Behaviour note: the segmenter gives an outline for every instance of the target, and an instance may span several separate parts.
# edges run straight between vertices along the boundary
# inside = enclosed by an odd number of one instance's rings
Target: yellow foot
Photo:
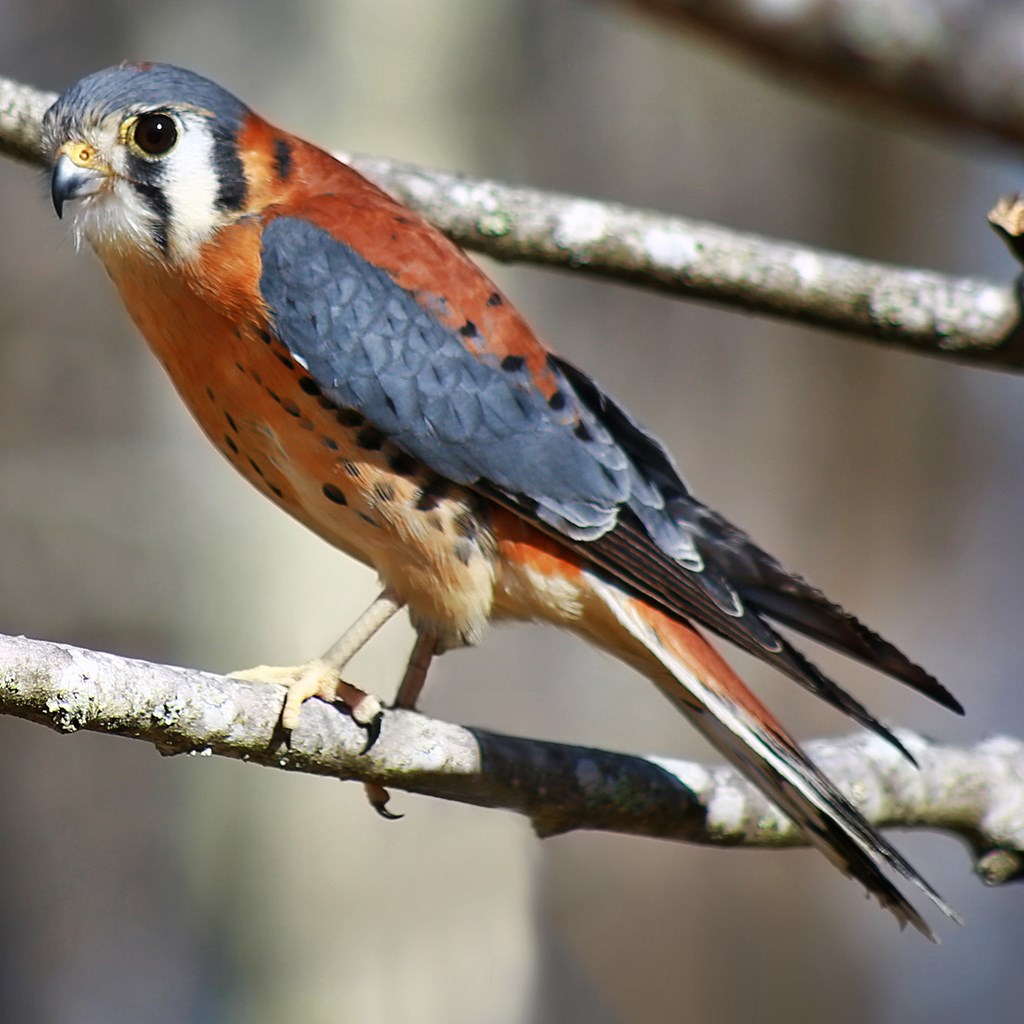
[[[383,705],[380,699],[340,679],[335,668],[323,659],[315,659],[300,666],[281,667],[261,666],[230,673],[230,677],[243,680],[282,684],[288,689],[281,716],[281,727],[289,732],[297,728],[303,702],[312,697],[318,697],[328,702],[340,700],[346,704],[354,721],[368,732],[364,753],[371,748],[379,735],[383,714]]]

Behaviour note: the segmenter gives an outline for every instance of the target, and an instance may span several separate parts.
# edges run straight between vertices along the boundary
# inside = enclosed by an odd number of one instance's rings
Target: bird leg
[[[424,686],[429,667],[436,653],[436,638],[429,632],[419,632],[409,659],[406,670],[395,697],[392,707],[415,711],[418,700]]]
[[[303,703],[313,695],[330,702],[341,700],[347,705],[354,721],[368,731],[368,739],[364,752],[373,745],[379,732],[383,709],[380,699],[342,680],[339,674],[351,659],[403,605],[385,590],[359,617],[356,621],[324,655],[299,666],[287,667],[259,666],[231,674],[233,678],[282,683],[289,688],[281,716],[281,727],[289,732],[297,726]]]
[[[426,680],[427,673],[436,651],[436,639],[430,632],[418,632],[416,640],[392,707],[414,711]],[[376,813],[387,820],[397,820],[403,816],[386,809],[390,799],[390,793],[384,786],[374,782],[363,783],[366,796]]]

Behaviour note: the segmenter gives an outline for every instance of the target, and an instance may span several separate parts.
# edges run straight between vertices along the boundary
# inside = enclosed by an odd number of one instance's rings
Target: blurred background
[[[967,921],[961,930],[937,920],[941,948],[905,933],[817,853],[700,850],[641,839],[582,833],[540,843],[518,817],[395,793],[399,824],[376,819],[357,787],[208,759],[163,759],[147,746],[89,734],[59,737],[24,721],[0,720],[0,1020],[16,1022],[479,1022],[632,1021],[945,1022],[1020,1014],[1024,891],[985,891],[959,845],[944,835],[895,836],[902,850]],[[327,147],[383,155],[675,212],[880,259],[1008,280],[1017,270],[984,222],[996,195],[1020,186],[1021,169],[990,149],[773,82],[703,42],[614,6],[546,0],[291,0],[188,0],[172,5],[122,0],[0,0],[0,73],[52,90],[125,57],[174,61],[217,79],[269,119]],[[957,743],[1024,727],[1019,675],[1024,484],[1024,381],[567,275],[489,266],[550,344],[595,375],[668,442],[697,492],[939,675],[969,708],[962,721],[858,667],[821,654],[820,660],[884,718]],[[374,593],[374,578],[270,507],[203,440],[129,324],[96,259],[76,252],[37,171],[0,160],[0,630],[218,670],[301,660],[324,649]],[[423,708],[436,717],[527,735],[679,757],[713,756],[649,685],[567,636],[526,627],[493,632],[481,646],[435,664]],[[779,677],[732,652],[731,658],[800,737],[849,732],[849,727]],[[402,623],[360,657],[350,678],[386,695],[398,681],[411,635]]]

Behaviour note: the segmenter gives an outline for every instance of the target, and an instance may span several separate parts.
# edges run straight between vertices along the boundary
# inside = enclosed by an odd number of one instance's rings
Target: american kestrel
[[[325,657],[285,673],[291,687],[282,723],[293,728],[306,697],[342,698],[369,728],[379,721],[379,704],[339,678],[344,663],[397,609],[406,608],[418,635],[398,703],[413,707],[433,655],[481,640],[490,621],[540,621],[569,629],[643,673],[842,870],[858,879],[900,920],[931,936],[921,916],[884,874],[884,868],[913,881],[950,915],[938,895],[814,765],[695,627],[703,626],[761,658],[904,751],[897,738],[775,631],[779,623],[858,658],[958,712],[961,706],[933,677],[754,544],[747,536],[690,494],[666,449],[591,377],[544,346],[498,287],[466,255],[428,223],[321,149],[271,125],[213,82],[176,67],[134,62],[93,74],[64,92],[45,115],[43,139],[52,164],[52,195],[58,214],[74,199],[76,231],[96,250],[133,318],[207,436],[256,488],[324,539],[378,571],[383,594]]]

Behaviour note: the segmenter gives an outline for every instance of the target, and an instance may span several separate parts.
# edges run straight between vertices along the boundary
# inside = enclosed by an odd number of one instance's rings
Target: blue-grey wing
[[[892,734],[781,637],[762,616],[769,616],[882,669],[953,708],[959,706],[933,678],[797,576],[789,573],[741,532],[690,494],[663,446],[583,372],[556,356],[549,356],[544,371],[554,377],[558,403],[532,378],[525,361],[508,360],[488,348],[486,336],[468,340],[417,295],[329,232],[304,219],[279,216],[263,227],[261,289],[277,337],[310,372],[323,394],[341,408],[356,410],[400,448],[445,478],[475,489],[561,539],[591,564],[682,618],[693,618],[770,663],[861,722],[892,739]]]
[[[530,506],[539,520],[566,536],[581,541],[597,539],[615,526],[623,509],[631,509],[661,547],[673,557],[696,569],[701,563],[689,534],[667,513],[663,492],[638,467],[597,414],[581,401],[557,360],[548,369],[557,378],[560,397],[557,410],[534,383],[525,364],[505,362],[487,349],[485,337],[471,349],[463,337],[381,269],[319,227],[299,218],[277,217],[264,227],[261,291],[280,339],[307,367],[325,395],[342,407],[356,409],[398,446],[446,478],[468,486],[482,481]]]

